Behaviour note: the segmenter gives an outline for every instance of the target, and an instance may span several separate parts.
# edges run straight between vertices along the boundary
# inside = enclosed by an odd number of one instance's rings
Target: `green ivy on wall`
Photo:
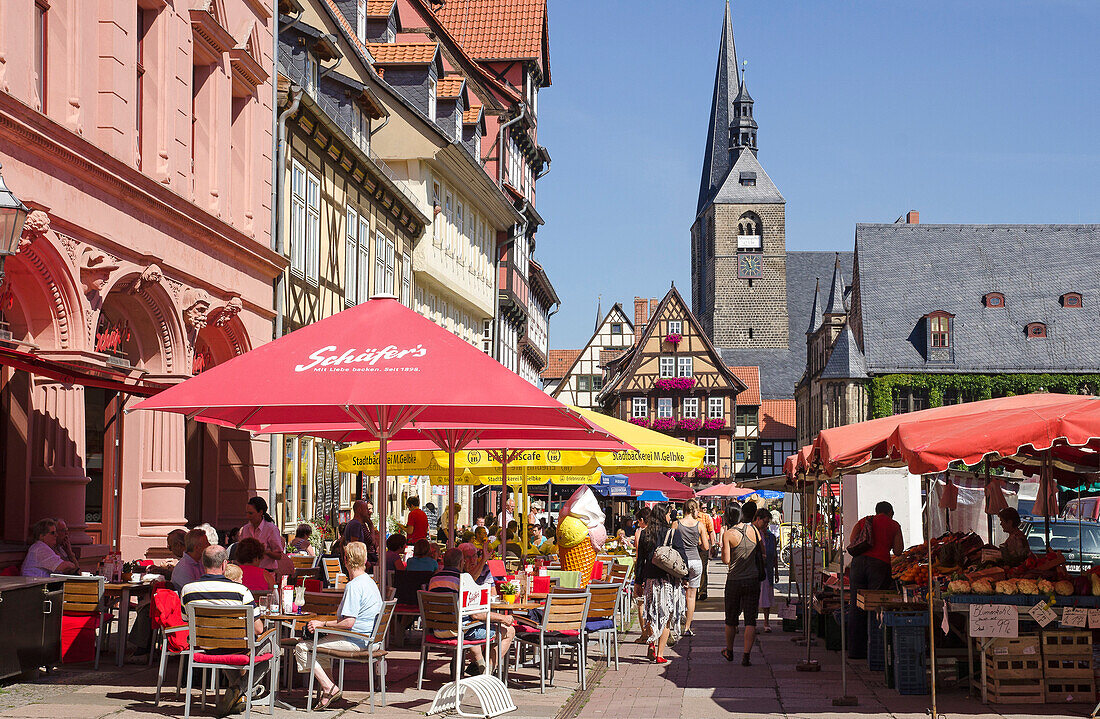
[[[946,394],[953,391],[971,401],[1036,392],[1043,390],[1056,393],[1077,394],[1083,391],[1090,394],[1100,392],[1100,374],[889,374],[874,377],[869,384],[871,415],[873,419],[893,415],[894,389],[927,390],[929,407],[943,406]]]

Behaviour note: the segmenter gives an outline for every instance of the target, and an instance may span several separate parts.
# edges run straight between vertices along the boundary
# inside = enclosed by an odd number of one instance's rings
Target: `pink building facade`
[[[243,524],[243,503],[252,494],[268,495],[268,440],[159,413],[124,413],[151,387],[175,383],[271,339],[273,283],[286,261],[270,249],[273,0],[3,0],[0,4],[0,170],[9,189],[32,209],[18,254],[7,259],[0,295],[0,472],[0,563],[15,556],[30,524],[45,515],[67,520],[83,564],[116,547],[129,559],[143,556],[174,528],[206,521],[221,529]]]

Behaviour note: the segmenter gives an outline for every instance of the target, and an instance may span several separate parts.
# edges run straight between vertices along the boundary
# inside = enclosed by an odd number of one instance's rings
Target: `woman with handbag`
[[[640,538],[636,571],[644,582],[643,623],[648,624],[651,634],[648,656],[651,661],[657,664],[666,664],[670,661],[663,655],[671,629],[679,627],[683,612],[683,594],[680,584],[687,575],[687,568],[679,554],[672,546],[673,531],[668,520],[668,509],[663,505],[656,505]]]
[[[683,518],[673,524],[674,534],[674,545],[684,559],[688,570],[686,592],[686,613],[683,636],[695,636],[691,626],[695,610],[697,594],[699,591],[704,573],[704,558],[710,547],[710,540],[700,516],[698,501],[690,498],[685,505]]]
[[[750,653],[756,636],[756,625],[761,586],[765,573],[765,564],[761,534],[752,523],[755,518],[755,505],[751,507],[752,514],[741,514],[751,503],[747,503],[740,511],[734,508],[728,508],[724,523],[727,527],[722,536],[722,561],[728,565],[728,571],[724,589],[725,629],[726,646],[720,654],[730,663],[734,660],[733,649],[740,617],[744,615],[745,631],[742,666],[751,666]]]

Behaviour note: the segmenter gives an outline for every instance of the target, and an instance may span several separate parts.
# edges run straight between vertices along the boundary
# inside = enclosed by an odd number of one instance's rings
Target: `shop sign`
[[[1019,614],[1015,605],[989,604],[970,604],[969,609],[969,636],[974,637],[985,637],[1014,638],[1018,637]]]
[[[95,335],[95,351],[119,355],[123,355],[123,343],[130,340],[131,334],[128,324],[125,320],[113,323],[103,317],[100,322]]]
[[[1045,601],[1041,601],[1033,607],[1028,612],[1033,619],[1038,623],[1041,628],[1045,628],[1049,624],[1057,619],[1057,614],[1051,609],[1049,604]]]

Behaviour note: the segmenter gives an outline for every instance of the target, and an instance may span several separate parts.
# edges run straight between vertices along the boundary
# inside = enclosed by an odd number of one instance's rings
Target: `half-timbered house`
[[[738,395],[748,388],[723,361],[674,285],[651,312],[635,343],[619,356],[606,362],[603,388],[596,400],[607,414],[681,438],[707,449],[704,465],[690,480],[699,485],[735,478],[738,472],[733,451]]]

